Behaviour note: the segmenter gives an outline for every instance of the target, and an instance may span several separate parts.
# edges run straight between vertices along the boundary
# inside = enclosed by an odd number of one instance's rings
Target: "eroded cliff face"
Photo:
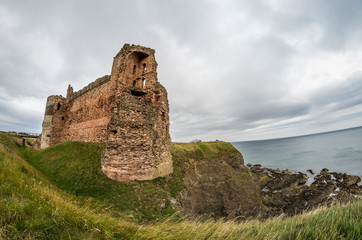
[[[188,161],[181,165],[184,173],[183,181],[186,189],[178,195],[182,206],[180,209],[182,214],[192,218],[196,217],[204,219],[211,217],[215,219],[222,218],[229,220],[242,220],[257,217],[265,218],[286,215],[292,216],[323,206],[327,206],[337,201],[344,203],[356,200],[362,193],[362,186],[357,186],[361,180],[358,176],[354,176],[343,173],[330,172],[325,168],[319,174],[315,175],[313,183],[307,185],[308,176],[304,173],[287,170],[272,169],[262,167],[258,164],[254,165],[248,164],[249,168],[245,167],[242,155],[228,146],[227,143],[213,143],[193,143],[182,147],[191,149],[182,154],[174,151],[175,156],[182,155],[187,156]],[[212,145],[219,146],[216,151]],[[210,155],[204,152],[211,152]],[[175,163],[179,165],[179,160]]]
[[[188,190],[183,212],[187,215],[210,216],[217,219],[223,217],[229,220],[248,219],[246,218],[254,217],[263,211],[265,208],[262,203],[259,192],[259,188],[253,181],[254,176],[243,164],[243,158],[240,153],[237,153],[215,158],[211,160],[191,161],[186,173],[185,182]]]
[[[264,213],[266,209],[262,202],[259,186],[254,182],[255,177],[248,168],[245,167],[243,157],[230,143],[220,142],[211,142],[209,143],[194,143],[173,145],[173,151],[177,172],[181,169],[183,173],[183,182],[186,189],[177,196],[182,205],[180,212],[185,216],[192,218],[200,218],[205,219],[211,217],[215,219],[222,218],[230,220],[239,220],[252,218]],[[184,162],[180,161],[177,156],[183,156]]]

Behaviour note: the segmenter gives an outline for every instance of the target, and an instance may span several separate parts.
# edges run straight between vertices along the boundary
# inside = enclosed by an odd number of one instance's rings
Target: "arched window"
[[[136,65],[134,65],[133,68],[133,75],[135,73],[136,69]]]
[[[147,72],[146,71],[146,63],[144,63],[143,66],[143,73]]]
[[[144,77],[142,80],[142,88],[144,88],[146,83],[146,81]]]
[[[133,87],[136,87],[136,80],[134,80],[133,83]]]
[[[57,110],[61,110],[60,109],[61,106],[59,102],[57,105]]]

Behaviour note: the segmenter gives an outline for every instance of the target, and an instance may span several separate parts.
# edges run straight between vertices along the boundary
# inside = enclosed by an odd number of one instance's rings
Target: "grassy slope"
[[[315,212],[291,218],[269,220],[265,222],[253,221],[247,223],[215,222],[183,222],[166,221],[151,225],[139,225],[126,219],[130,213],[137,214],[131,207],[149,203],[160,194],[171,195],[182,187],[182,166],[190,157],[196,159],[216,157],[221,151],[224,155],[235,150],[228,143],[194,144],[172,144],[172,152],[175,163],[175,177],[167,181],[162,178],[155,181],[139,182],[124,184],[110,182],[97,170],[99,165],[99,156],[102,146],[95,144],[65,143],[46,150],[31,152],[22,151],[39,169],[43,170],[44,174],[30,165],[19,156],[19,148],[4,134],[0,134],[0,239],[22,239],[26,238],[45,239],[166,239],[344,239],[362,239],[362,201],[346,206],[335,206],[329,209],[321,209]],[[144,200],[137,204],[124,200],[120,206],[108,207],[128,196],[128,201],[132,201],[138,194],[142,194],[135,201]],[[59,161],[55,166],[48,168],[50,161]],[[90,176],[96,174],[94,179],[88,178],[82,180],[82,176]],[[69,162],[69,158],[81,160],[76,163]],[[84,151],[88,152],[87,158],[82,158]],[[155,214],[152,210],[141,214]],[[76,189],[82,197],[74,195]],[[83,166],[88,166],[87,170],[83,172]],[[88,195],[94,195],[91,199],[84,196]],[[112,187],[112,191],[102,191],[108,189]],[[124,197],[112,196],[118,194]],[[164,192],[159,192],[162,187]]]
[[[176,213],[170,207],[169,199],[184,189],[183,183],[184,173],[184,165],[189,158],[198,159],[206,159],[228,154],[237,151],[231,144],[222,142],[214,143],[208,143],[188,144],[176,143],[172,145],[175,167],[173,178],[160,178],[150,181],[137,181],[128,183],[124,182],[122,183],[114,181],[108,178],[102,173],[100,163],[100,157],[103,150],[103,144],[91,143],[66,142],[48,148],[43,150],[36,150],[22,149],[21,153],[31,164],[46,175],[49,180],[61,189],[78,196],[84,196],[91,197],[100,201],[108,206],[113,206],[109,210],[116,216],[121,212],[123,217],[127,217],[145,221],[165,218]],[[159,209],[161,204],[165,202],[165,208]]]
[[[0,134],[0,239],[67,239],[71,238],[80,239],[86,238],[91,239],[104,238],[109,235],[118,238],[128,237],[125,234],[133,235],[138,230],[138,226],[120,219],[114,219],[102,210],[100,205],[96,205],[93,201],[82,199],[81,204],[77,198],[59,189],[50,183],[44,175],[26,162],[18,154],[18,148],[14,142],[5,134]]]
[[[107,205],[108,210],[115,216],[120,214],[124,217],[147,220],[157,219],[172,212],[167,206],[164,210],[162,215],[158,206],[160,199],[165,199],[169,196],[167,192],[163,187],[166,181],[161,178],[153,181],[143,182],[119,183],[108,178],[102,173],[100,163],[100,157],[103,150],[103,145],[94,143],[62,143],[44,150],[32,150],[22,149],[22,153],[27,160],[40,171],[44,173],[51,182],[61,189],[66,191],[76,196],[83,196],[90,197],[102,203]]]

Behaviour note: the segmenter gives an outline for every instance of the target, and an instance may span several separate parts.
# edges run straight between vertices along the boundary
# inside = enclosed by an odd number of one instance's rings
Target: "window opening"
[[[61,110],[60,109],[61,106],[59,102],[57,105],[57,110]]]
[[[143,66],[143,73],[147,72],[146,71],[146,63],[144,63]]]
[[[136,80],[134,80],[133,83],[133,87],[137,86],[136,85]]]
[[[66,118],[62,117],[61,120],[64,120]]]
[[[131,89],[131,94],[134,96],[139,96],[137,97],[142,96],[147,94],[147,93],[142,91],[132,90]]]
[[[145,86],[145,84],[146,82],[144,77],[142,80],[142,88],[146,87]]]
[[[136,69],[136,65],[134,65],[133,68],[133,75],[135,73]]]

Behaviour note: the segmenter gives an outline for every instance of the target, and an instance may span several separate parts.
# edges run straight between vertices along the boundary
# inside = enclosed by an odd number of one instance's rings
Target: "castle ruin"
[[[157,80],[157,63],[155,59],[155,50],[145,47],[125,44],[114,58],[111,74],[98,79],[76,93],[69,84],[66,97],[51,95],[47,100],[42,130],[39,140],[41,149],[65,141],[98,142],[105,142],[105,148],[101,160],[102,171],[110,178],[118,181],[141,180],[149,180],[172,173],[173,169],[170,147],[171,142],[169,134],[169,109],[166,89]]]

